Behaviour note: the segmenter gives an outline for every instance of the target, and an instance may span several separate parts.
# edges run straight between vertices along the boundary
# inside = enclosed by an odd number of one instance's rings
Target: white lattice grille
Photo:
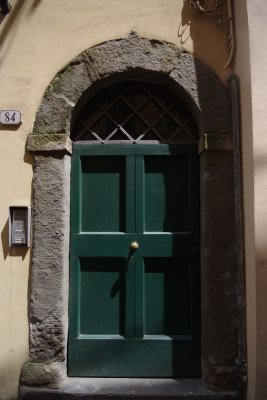
[[[136,143],[189,143],[196,142],[197,138],[197,131],[196,126],[190,111],[180,99],[168,88],[151,83],[142,81],[128,81],[112,85],[102,90],[89,101],[82,109],[77,118],[72,131],[72,140],[77,141],[85,141],[105,143],[115,143],[119,142]]]

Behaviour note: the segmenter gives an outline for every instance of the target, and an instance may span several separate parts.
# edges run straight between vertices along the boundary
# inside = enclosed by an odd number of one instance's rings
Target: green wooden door
[[[195,377],[200,375],[199,301],[199,203],[197,150],[195,145],[94,145],[74,144],[72,162],[71,211],[71,232],[70,315],[68,367],[69,376],[122,377]],[[129,247],[135,240],[140,247],[134,251]]]

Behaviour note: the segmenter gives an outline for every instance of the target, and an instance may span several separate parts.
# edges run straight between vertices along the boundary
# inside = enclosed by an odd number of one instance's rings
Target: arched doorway
[[[200,204],[201,314],[201,364],[202,378],[190,383],[190,388],[201,388],[203,396],[207,394],[205,387],[215,388],[217,392],[211,395],[220,397],[224,390],[237,389],[238,371],[236,360],[238,350],[237,303],[236,246],[232,136],[231,104],[229,91],[209,69],[190,54],[183,52],[172,44],[139,37],[135,32],[126,38],[112,40],[89,49],[76,58],[63,70],[58,73],[45,92],[38,111],[32,132],[28,137],[26,149],[34,155],[33,202],[33,230],[32,265],[30,273],[29,312],[30,346],[30,362],[23,367],[21,381],[26,394],[30,385],[37,394],[40,386],[61,388],[68,381],[70,386],[72,378],[67,376],[66,362],[67,358],[69,259],[69,238],[70,218],[69,214],[70,170],[72,148],[71,133],[71,123],[87,101],[87,88],[103,84],[104,78],[116,80],[119,74],[133,74],[137,80],[149,80],[153,73],[158,85],[169,87],[187,104],[197,122],[199,135],[198,146],[200,165]],[[127,393],[132,393],[128,379],[119,378],[111,393],[116,393],[117,384],[127,385]],[[173,391],[179,390],[179,383],[172,379]],[[144,393],[145,388],[139,381],[134,384]],[[160,388],[164,388],[164,382],[169,380],[160,379]],[[109,146],[97,145],[104,148]]]
[[[71,136],[73,143],[71,197],[71,239],[69,360],[69,376],[172,377],[195,377],[201,375],[200,360],[200,300],[199,187],[198,135],[196,125],[189,109],[171,89],[151,81],[128,79],[110,85],[106,81],[100,92],[94,94],[76,115]]]

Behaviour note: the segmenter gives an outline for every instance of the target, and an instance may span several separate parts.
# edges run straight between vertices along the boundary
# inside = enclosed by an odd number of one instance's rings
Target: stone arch
[[[158,73],[167,80],[175,83],[180,90],[180,95],[191,107],[198,121],[201,133],[231,133],[231,105],[228,92],[220,80],[213,74],[211,70],[188,53],[182,51],[172,44],[158,41],[141,38],[134,31],[129,37],[119,40],[110,41],[86,50],[61,71],[57,75],[49,85],[44,95],[36,117],[33,129],[33,134],[63,134],[70,135],[70,126],[72,111],[80,96],[95,82],[110,75],[134,71],[141,74],[144,70]]]
[[[177,88],[181,97],[191,109],[198,124],[200,139],[199,143],[201,171],[201,194],[202,246],[201,250],[202,276],[202,366],[204,383],[219,390],[236,389],[236,374],[235,359],[237,352],[237,302],[236,295],[234,205],[234,191],[231,134],[231,102],[227,89],[212,71],[189,54],[166,42],[141,38],[134,31],[126,38],[109,41],[86,50],[55,76],[45,92],[35,120],[32,133],[28,136],[27,150],[34,154],[33,203],[33,229],[32,262],[30,277],[30,296],[29,315],[30,337],[30,361],[22,369],[22,385],[53,387],[60,387],[66,378],[66,368],[68,312],[69,187],[71,143],[69,138],[74,107],[87,89],[102,78],[122,73],[157,73],[161,81],[169,82]]]

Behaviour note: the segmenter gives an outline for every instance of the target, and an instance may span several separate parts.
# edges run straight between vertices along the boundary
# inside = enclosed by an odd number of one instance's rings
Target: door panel
[[[87,232],[121,232],[125,231],[125,159],[122,157],[94,157],[86,158],[84,156],[81,160],[82,168],[82,231]]]
[[[95,335],[122,335],[124,327],[125,297],[124,289],[125,287],[125,270],[124,265],[125,263],[123,259],[109,258],[80,258],[79,278],[80,296],[79,300],[80,304],[80,334]]]
[[[152,157],[145,157],[145,220],[145,232],[157,231],[162,232],[184,232],[189,230],[189,204],[190,206],[189,196],[190,192],[189,168],[190,167],[188,157],[175,156],[162,157],[159,163],[159,157],[156,156]]]
[[[190,267],[188,259],[166,258],[150,258],[145,260],[145,335],[166,335],[170,336],[179,335],[192,335],[191,322],[191,301],[190,296],[191,292],[190,283]]]
[[[69,355],[68,368],[70,376],[106,376],[145,377],[200,376],[199,305],[199,267],[198,166],[196,146],[138,145],[129,146],[73,145],[71,209],[71,250]],[[137,240],[139,247],[135,252],[131,250],[130,243]]]

